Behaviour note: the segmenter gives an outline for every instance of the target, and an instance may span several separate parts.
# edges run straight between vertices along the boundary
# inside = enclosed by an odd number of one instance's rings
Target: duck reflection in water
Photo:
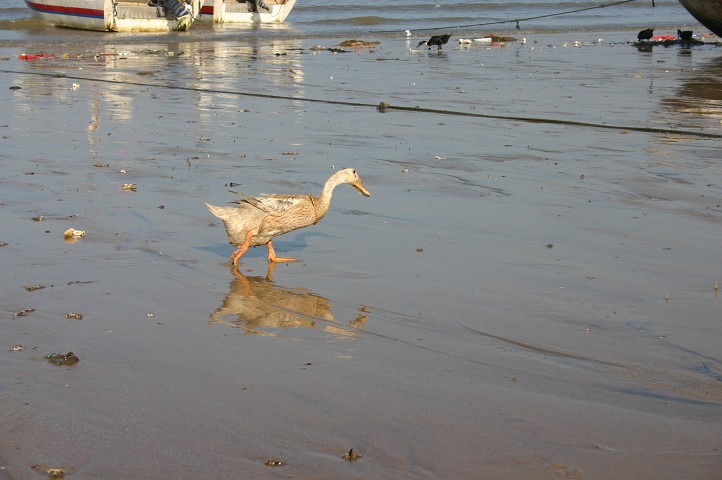
[[[220,307],[210,315],[209,325],[220,324],[242,329],[245,333],[272,336],[283,336],[274,330],[304,327],[321,330],[340,338],[354,338],[367,319],[366,315],[361,315],[347,324],[342,324],[335,321],[331,308],[331,302],[326,298],[302,288],[288,288],[275,284],[272,279],[275,264],[271,263],[266,277],[242,275],[237,266],[231,266],[231,272],[235,278],[231,283],[229,292]]]

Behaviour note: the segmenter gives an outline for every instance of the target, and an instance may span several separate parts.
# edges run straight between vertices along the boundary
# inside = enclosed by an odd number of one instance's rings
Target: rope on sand
[[[112,80],[68,75],[46,72],[37,72],[19,71],[0,69],[1,73],[42,76],[111,84],[185,91],[197,93],[209,93],[281,100],[299,101],[356,107],[364,107],[373,108],[381,112],[392,110],[407,112],[489,119],[504,121],[572,126],[589,128],[640,132],[678,136],[722,139],[722,134],[699,132],[669,128],[630,126],[557,119],[466,112],[449,110],[393,105],[382,102],[380,104],[290,96],[286,95],[249,92],[215,89],[205,89],[193,87],[165,85],[149,83]]]

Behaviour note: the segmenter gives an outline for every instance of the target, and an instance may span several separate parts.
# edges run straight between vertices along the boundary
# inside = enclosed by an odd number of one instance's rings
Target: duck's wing
[[[274,214],[274,210],[265,205],[258,197],[252,197],[235,191],[229,190],[229,192],[233,193],[240,198],[229,203],[235,203],[239,205],[239,207],[246,207],[251,206],[270,214]]]
[[[269,195],[262,195],[254,199],[261,204],[263,209],[275,213],[282,213],[300,204],[305,203],[312,202],[310,195],[286,195],[273,194]]]
[[[263,194],[256,197],[249,196],[236,192],[230,191],[241,198],[232,202],[239,204],[239,206],[249,205],[257,208],[271,215],[277,215],[282,213],[297,205],[304,203],[314,203],[310,195],[292,195],[270,194]]]

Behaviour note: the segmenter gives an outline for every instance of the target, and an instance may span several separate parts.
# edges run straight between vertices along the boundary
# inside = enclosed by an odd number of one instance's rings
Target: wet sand
[[[720,282],[722,59],[722,47],[634,49],[627,33],[541,35],[501,47],[448,45],[442,54],[407,49],[419,39],[384,38],[379,48],[342,54],[309,50],[320,42],[329,47],[345,39],[182,42],[183,36],[136,38],[104,35],[98,45],[58,43],[1,49],[0,69],[1,261],[3,273],[0,358],[0,478],[37,478],[45,468],[64,468],[67,478],[272,478],[717,479],[722,471],[722,317],[715,282]],[[265,247],[251,250],[234,272],[225,231],[203,204],[233,201],[229,188],[249,194],[317,192],[334,168],[355,167],[373,196],[365,198],[347,186],[337,188],[329,215],[319,224],[275,240],[278,254],[301,260],[267,271]],[[74,351],[81,361],[72,367],[49,364],[45,354]],[[478,116],[375,109],[379,104],[463,112]],[[56,59],[24,63],[16,58],[23,51],[55,53]],[[87,232],[72,245],[62,238],[70,227]],[[353,463],[341,458],[352,448],[362,456]]]

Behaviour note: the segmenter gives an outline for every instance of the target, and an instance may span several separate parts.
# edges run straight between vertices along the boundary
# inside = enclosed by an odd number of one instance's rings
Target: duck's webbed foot
[[[248,248],[244,249],[239,247],[239,248],[234,251],[230,256],[233,265],[237,266],[238,264],[238,260],[244,255]]]
[[[279,262],[292,262],[297,260],[295,258],[287,257],[277,257],[277,256],[270,240],[267,244],[268,252],[269,250],[268,257],[268,261],[272,263]]]
[[[248,231],[245,238],[243,243],[230,255],[233,265],[237,265],[240,258],[246,253],[249,248],[251,238],[255,235],[255,231]]]

